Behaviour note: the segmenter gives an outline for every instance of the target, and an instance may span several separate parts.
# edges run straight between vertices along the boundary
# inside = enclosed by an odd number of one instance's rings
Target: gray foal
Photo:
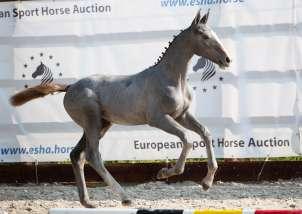
[[[202,17],[199,10],[191,25],[176,36],[163,55],[154,66],[134,75],[128,76],[112,76],[96,75],[82,79],[71,85],[48,84],[36,86],[25,90],[18,93],[11,98],[12,105],[17,106],[35,98],[42,97],[54,92],[66,92],[64,99],[64,107],[70,116],[83,130],[83,136],[75,147],[70,156],[82,205],[89,208],[94,207],[89,200],[84,175],[84,165],[86,160],[112,189],[119,194],[123,204],[130,204],[131,202],[125,191],[106,169],[99,151],[99,141],[113,124],[134,125],[148,124],[180,138],[183,143],[183,147],[179,158],[173,168],[162,168],[157,175],[158,180],[183,173],[187,156],[192,148],[192,143],[188,141],[188,130],[196,132],[205,141],[208,160],[208,173],[202,181],[202,186],[206,190],[212,186],[213,179],[218,166],[213,151],[211,135],[207,128],[200,124],[188,111],[192,98],[186,79],[188,68],[188,63],[194,54],[205,57],[223,68],[228,67],[231,61],[226,51],[216,35],[206,24],[209,16],[209,12]]]

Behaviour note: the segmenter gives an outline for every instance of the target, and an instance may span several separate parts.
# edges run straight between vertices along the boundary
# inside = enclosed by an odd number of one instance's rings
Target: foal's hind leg
[[[103,178],[104,182],[112,188],[114,192],[118,193],[121,199],[123,204],[126,205],[130,204],[131,202],[125,192],[119,184],[112,176],[105,167],[101,157],[101,155],[99,151],[99,138],[101,138],[105,133],[108,129],[108,126],[105,125],[104,122],[99,119],[100,118],[99,111],[94,111],[96,112],[90,112],[90,118],[91,119],[87,118],[88,120],[85,126],[85,131],[87,138],[86,151],[86,158],[90,165],[96,170],[99,175]],[[101,134],[100,132],[101,129]]]
[[[207,129],[207,128],[202,125],[188,112],[187,112],[179,118],[177,120],[180,124],[189,129],[195,132],[200,135],[202,139],[204,139],[205,142],[208,159],[208,172],[206,176],[202,181],[202,185],[204,190],[205,190],[209,189],[212,185],[214,178],[215,173],[218,167],[215,157],[212,144],[212,139],[210,133]]]
[[[76,181],[80,200],[81,204],[87,208],[93,208],[94,206],[89,202],[89,198],[85,181],[84,173],[85,155],[86,137],[84,133],[83,136],[75,147],[70,154],[70,157]]]

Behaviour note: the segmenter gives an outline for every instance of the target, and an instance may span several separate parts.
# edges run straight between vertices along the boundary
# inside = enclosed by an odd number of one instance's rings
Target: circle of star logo
[[[54,55],[45,53],[46,52],[39,52],[35,54],[29,56],[25,62],[23,62],[23,66],[22,66],[25,72],[21,74],[21,76],[23,79],[27,78],[32,77],[33,72],[35,72],[37,68],[37,66],[41,63],[50,69],[49,72],[50,70],[51,76],[52,74],[54,79],[55,77],[55,73],[57,76],[58,77],[62,77],[64,73],[60,72],[58,73],[54,72],[61,67],[61,63],[56,60]],[[41,79],[41,83],[42,85],[43,74],[43,72],[40,76],[39,74],[37,79]],[[26,83],[24,86],[24,88],[28,88],[30,86]],[[49,76],[47,76],[43,78],[49,78]]]
[[[203,84],[200,88],[196,86],[192,86],[193,91],[200,91],[204,94],[209,93],[207,92],[215,91],[219,90],[219,83],[221,83],[225,80],[223,76],[217,76],[218,72],[217,68],[214,64],[214,63],[207,59],[203,57],[201,57],[197,60],[196,64],[194,64],[192,68],[192,72],[194,72],[193,77],[196,78],[196,74],[200,74],[200,78],[199,80],[203,83],[207,82],[211,84]],[[190,78],[188,76],[187,81],[190,82]],[[213,84],[210,83],[214,82],[213,83]]]

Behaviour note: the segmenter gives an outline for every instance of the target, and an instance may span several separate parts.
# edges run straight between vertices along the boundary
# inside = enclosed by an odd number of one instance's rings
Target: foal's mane
[[[155,62],[153,66],[150,67],[153,67],[159,64],[165,55],[166,55],[167,51],[170,47],[175,41],[176,39],[184,30],[180,30],[180,33],[176,34],[178,35],[173,35],[173,40],[168,42],[168,47],[164,47],[165,51],[161,53],[161,54],[158,58],[156,62]]]

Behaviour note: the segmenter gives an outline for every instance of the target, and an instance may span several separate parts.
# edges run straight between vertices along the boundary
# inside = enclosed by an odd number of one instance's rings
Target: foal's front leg
[[[204,190],[205,190],[209,189],[212,185],[214,179],[215,173],[218,167],[215,157],[212,144],[212,138],[210,133],[206,127],[202,125],[195,119],[193,115],[192,115],[188,112],[187,112],[177,119],[178,122],[185,127],[195,132],[201,136],[201,137],[205,142],[208,159],[208,172],[206,176],[202,181],[202,185]]]
[[[170,168],[163,168],[158,172],[157,177],[158,179],[162,179],[175,175],[182,174],[184,170],[186,158],[192,147],[192,144],[188,142],[187,132],[188,131],[184,128],[174,120],[171,116],[167,115],[157,115],[157,116],[153,118],[149,121],[149,125],[160,129],[168,133],[178,136],[183,143],[183,147],[179,158],[176,163],[174,167]]]

